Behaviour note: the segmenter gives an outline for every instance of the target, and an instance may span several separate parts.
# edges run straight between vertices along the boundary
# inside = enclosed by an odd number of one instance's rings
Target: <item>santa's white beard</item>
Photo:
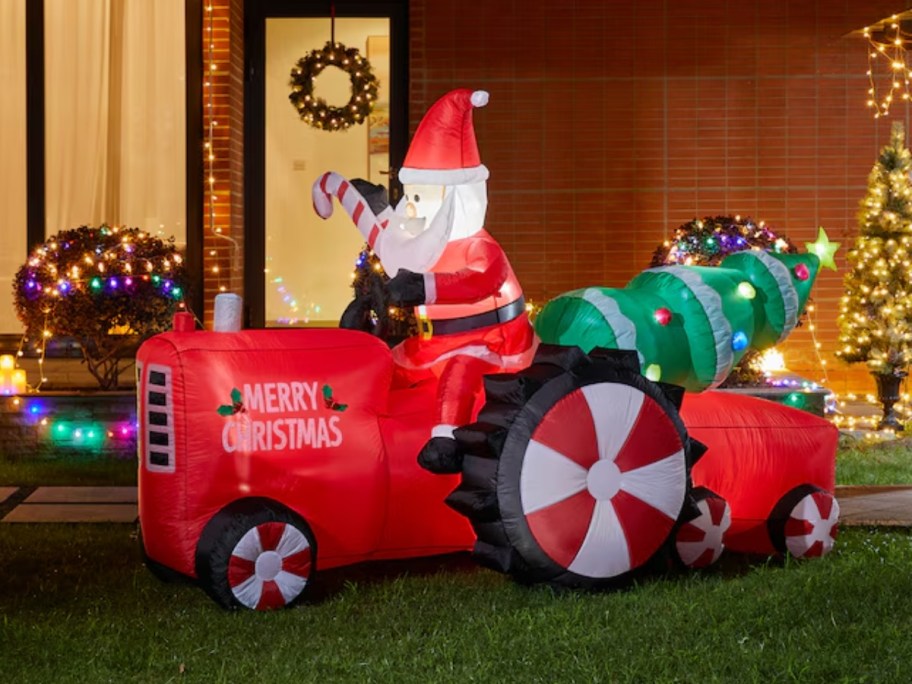
[[[437,262],[449,240],[454,222],[454,203],[452,194],[448,193],[444,198],[439,209],[429,222],[424,218],[410,218],[404,215],[404,202],[398,205],[387,228],[380,232],[373,249],[387,274],[392,277],[402,268],[415,272],[426,272]]]

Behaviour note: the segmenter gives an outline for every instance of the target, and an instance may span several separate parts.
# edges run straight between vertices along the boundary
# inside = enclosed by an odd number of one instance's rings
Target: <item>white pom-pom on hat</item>
[[[486,106],[488,104],[490,97],[488,91],[478,90],[473,92],[470,99],[474,107],[478,108]]]

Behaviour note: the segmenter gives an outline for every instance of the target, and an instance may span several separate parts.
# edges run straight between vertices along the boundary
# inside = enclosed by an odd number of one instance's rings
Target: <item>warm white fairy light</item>
[[[875,119],[888,115],[894,102],[899,101],[909,102],[912,97],[910,82],[912,75],[907,58],[907,39],[912,42],[912,35],[904,33],[899,15],[894,15],[877,27],[865,27],[862,32],[867,42],[866,48],[868,64],[867,72],[868,84],[866,105],[872,110]],[[878,88],[878,80],[886,82],[882,87]]]
[[[219,124],[214,115],[214,77],[218,69],[214,54],[214,5],[210,3],[206,5],[207,19],[207,59],[206,76],[203,83],[206,94],[207,139],[204,143],[204,156],[207,166],[207,177],[209,205],[207,215],[208,229],[211,234],[230,243],[232,263],[236,267],[240,246],[233,237],[224,234],[222,228],[216,225],[216,202],[220,199],[216,189],[217,177],[215,171],[216,158],[214,141],[216,128]],[[224,292],[228,289],[222,281],[221,270],[217,264],[211,268],[211,272],[217,276],[217,285],[219,292]],[[213,249],[208,254],[217,259],[217,250]]]

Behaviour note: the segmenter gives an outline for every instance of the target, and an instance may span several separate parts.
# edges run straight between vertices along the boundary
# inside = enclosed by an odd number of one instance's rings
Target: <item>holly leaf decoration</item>
[[[217,410],[218,414],[226,417],[240,413],[245,413],[246,409],[244,408],[242,394],[238,388],[233,388],[230,394],[232,403],[229,405],[220,405]]]
[[[332,389],[328,384],[323,386],[322,391],[325,406],[330,409],[342,412],[348,408],[348,404],[342,404],[335,401]]]

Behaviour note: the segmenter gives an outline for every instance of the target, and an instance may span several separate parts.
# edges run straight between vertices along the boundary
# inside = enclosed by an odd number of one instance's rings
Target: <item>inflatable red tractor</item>
[[[455,431],[467,455],[460,474],[437,475],[421,470],[415,458],[432,425],[437,386],[393,387],[393,357],[383,341],[362,332],[333,329],[197,331],[163,333],[145,342],[137,355],[139,424],[139,506],[143,548],[148,565],[160,576],[181,575],[197,581],[221,606],[267,609],[289,605],[304,596],[316,571],[360,562],[472,550],[478,559],[523,581],[598,588],[624,582],[640,569],[673,561],[695,567],[713,563],[726,545],[740,552],[820,555],[832,548],[839,510],[833,497],[836,430],[820,418],[766,401],[711,392],[687,396],[641,377],[635,354],[543,345],[529,369],[487,377],[475,422]]]

